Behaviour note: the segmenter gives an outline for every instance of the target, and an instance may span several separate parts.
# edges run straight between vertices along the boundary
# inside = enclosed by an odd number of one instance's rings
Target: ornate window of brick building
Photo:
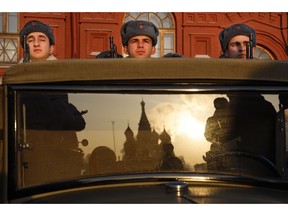
[[[143,12],[145,13],[136,12],[134,13],[126,13],[124,19],[124,23],[130,20],[144,20],[149,21],[156,25],[158,27],[159,31],[158,42],[156,46],[156,53],[151,57],[160,57],[167,53],[174,52],[175,52],[175,22],[171,13],[160,12],[158,13],[151,13]]]
[[[4,64],[11,63],[17,63],[19,58],[18,51],[18,43],[19,39],[18,32],[18,14],[16,13],[0,13],[0,63],[6,63]]]
[[[256,49],[254,53],[254,58],[259,59],[272,59],[272,60],[274,59],[270,53],[265,48],[258,46],[256,46]]]

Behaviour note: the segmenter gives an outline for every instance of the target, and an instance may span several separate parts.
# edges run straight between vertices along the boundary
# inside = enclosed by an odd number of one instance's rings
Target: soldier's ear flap
[[[55,45],[51,45],[50,48],[49,54],[52,55],[54,53],[55,49]]]
[[[125,46],[123,48],[124,53],[128,55],[129,55],[128,52],[128,48],[129,47]]]
[[[151,55],[155,54],[156,50],[156,47],[154,46],[153,45]]]

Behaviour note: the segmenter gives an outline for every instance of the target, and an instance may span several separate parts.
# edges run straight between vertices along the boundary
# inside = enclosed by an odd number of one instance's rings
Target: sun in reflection
[[[175,135],[183,135],[191,139],[199,139],[203,138],[204,131],[205,127],[204,122],[198,120],[194,117],[190,111],[186,110],[185,110],[175,114],[175,120],[174,131]]]
[[[154,127],[160,132],[165,128],[171,136],[172,140],[176,137],[182,137],[190,140],[200,140],[204,138],[204,133],[207,116],[203,116],[203,110],[205,110],[205,103],[203,104],[190,105],[186,103],[163,103],[154,108],[154,112],[150,113],[151,121]]]
[[[174,103],[165,103],[159,104],[149,113],[150,121],[155,129],[160,133],[162,132],[164,128],[171,137],[171,141],[174,146],[175,154],[184,158],[186,164],[192,166],[197,163],[202,163],[203,159],[202,157],[205,152],[209,150],[210,144],[205,138],[204,136],[206,121],[209,116],[213,114],[213,106],[207,103],[206,96],[204,99],[200,97],[196,98],[194,95],[193,101],[187,102],[187,99],[184,104],[180,102]]]

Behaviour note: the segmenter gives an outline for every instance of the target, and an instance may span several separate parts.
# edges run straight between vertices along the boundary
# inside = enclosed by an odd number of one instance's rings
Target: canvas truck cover
[[[220,80],[251,80],[284,82],[288,82],[288,61],[264,60],[221,59],[179,58],[165,58],[133,59],[126,58],[122,59],[87,59],[67,60],[47,61],[39,63],[29,63],[16,65],[8,69],[3,76],[3,84],[47,83],[64,82],[102,80],[173,80]]]

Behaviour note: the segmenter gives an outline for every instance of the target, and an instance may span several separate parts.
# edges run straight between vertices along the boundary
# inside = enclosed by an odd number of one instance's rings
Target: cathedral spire
[[[161,143],[171,143],[171,137],[170,136],[165,129],[165,127],[162,133],[161,132],[159,139],[160,137]]]
[[[141,117],[139,123],[138,131],[147,131],[151,132],[151,127],[146,114],[145,109],[145,103],[142,98],[141,105],[142,110]]]

